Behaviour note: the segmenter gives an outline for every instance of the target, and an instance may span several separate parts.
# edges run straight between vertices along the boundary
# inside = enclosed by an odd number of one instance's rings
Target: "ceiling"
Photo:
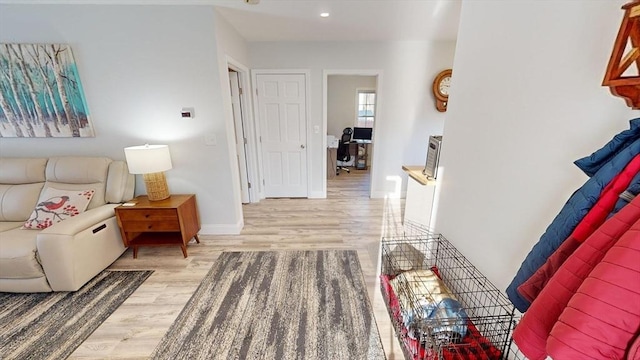
[[[219,6],[219,11],[240,33],[247,41],[366,41],[389,40],[456,40],[460,9],[460,0],[323,0],[319,1],[303,0],[262,0],[256,5],[249,5],[240,0],[211,1]],[[320,18],[321,11],[330,13],[329,18]]]
[[[216,5],[221,15],[229,21],[247,41],[384,41],[407,40],[435,40],[454,41],[457,36],[461,0],[262,0],[256,5],[245,4],[244,0],[0,0],[0,4],[109,4],[146,5]],[[330,12],[330,17],[320,18],[320,12]]]

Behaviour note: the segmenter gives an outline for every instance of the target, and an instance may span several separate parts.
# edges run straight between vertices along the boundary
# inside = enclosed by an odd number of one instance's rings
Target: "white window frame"
[[[374,126],[375,120],[377,116],[377,108],[378,96],[376,88],[356,88],[355,101],[356,106],[355,111],[355,116],[354,127],[363,127],[359,125],[359,118],[362,116],[359,116],[359,108],[360,104],[359,99],[359,95],[362,93],[371,93],[375,94],[374,111],[374,116],[364,116],[368,118],[372,118],[370,126],[364,126],[364,127],[373,128]],[[365,125],[369,122],[365,121]]]

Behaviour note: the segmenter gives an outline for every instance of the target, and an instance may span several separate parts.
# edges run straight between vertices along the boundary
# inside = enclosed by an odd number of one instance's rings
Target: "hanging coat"
[[[572,297],[585,279],[602,259],[607,252],[640,218],[640,197],[638,197],[614,216],[609,219],[574,252],[560,268],[541,292],[514,330],[513,338],[521,351],[530,360],[545,360],[547,339],[554,325]]]
[[[531,302],[536,298],[542,289],[557,270],[579,245],[599,227],[606,220],[608,216],[614,209],[620,194],[627,189],[634,177],[640,173],[640,155],[636,155],[632,161],[606,186],[597,202],[577,226],[573,232],[533,275],[518,287],[518,291],[522,297]]]
[[[596,153],[603,154],[596,157],[600,166],[596,173],[579,189],[573,194],[526,257],[506,291],[509,298],[520,312],[526,312],[530,303],[518,293],[517,288],[534,274],[545,262],[550,255],[554,253],[567,238],[596,202],[605,186],[629,163],[632,158],[640,153],[640,119],[635,119],[633,123],[635,127],[633,134],[636,138],[630,145],[622,149],[618,146],[608,144]],[[603,153],[612,149],[616,153],[609,162],[602,164],[600,160],[607,157]],[[611,142],[617,140],[617,135]],[[629,139],[625,138],[624,144]]]
[[[623,207],[629,203],[632,199],[640,193],[640,172],[634,178],[628,188],[620,195],[618,200],[615,206],[614,210],[610,216],[616,213]]]
[[[590,177],[594,176],[603,166],[614,158],[619,152],[623,150],[636,140],[640,134],[640,118],[636,118],[629,121],[630,126],[629,130],[625,130],[613,137],[612,140],[600,149],[589,156],[575,161],[574,164]]]
[[[637,347],[633,349],[633,343],[640,330],[640,219],[626,232],[606,254],[602,260],[588,276],[571,299],[552,330],[547,342],[547,353],[555,359],[640,359]]]
[[[627,352],[626,359],[631,360],[640,360],[640,334],[636,335],[635,339],[631,341],[631,344]]]

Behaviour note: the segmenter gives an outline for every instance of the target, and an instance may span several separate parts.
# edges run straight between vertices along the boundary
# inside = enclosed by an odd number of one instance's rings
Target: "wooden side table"
[[[179,245],[185,258],[187,257],[187,244],[193,238],[200,243],[197,233],[200,229],[200,225],[196,203],[195,194],[172,195],[167,199],[159,201],[149,201],[147,196],[139,196],[129,202],[132,206],[121,205],[115,208],[115,212],[122,237],[125,246],[133,248],[133,257],[137,258],[138,246],[156,246]]]

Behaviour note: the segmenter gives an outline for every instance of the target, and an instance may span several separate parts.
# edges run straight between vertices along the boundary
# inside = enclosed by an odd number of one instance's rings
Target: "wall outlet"
[[[320,132],[320,128],[319,125],[315,125],[313,128],[315,134],[318,134]]]

